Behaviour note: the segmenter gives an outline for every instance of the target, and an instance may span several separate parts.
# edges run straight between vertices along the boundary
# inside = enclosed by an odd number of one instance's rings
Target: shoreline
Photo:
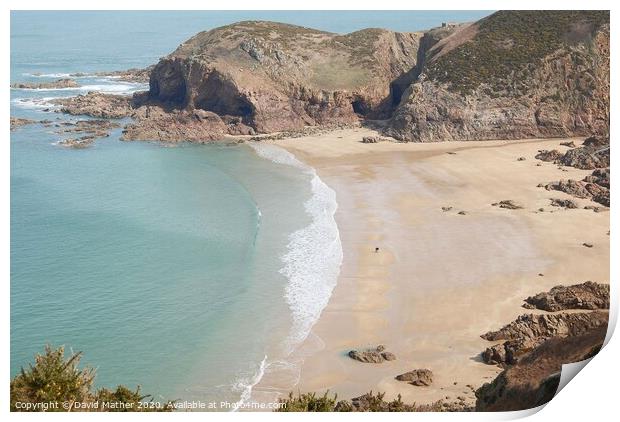
[[[300,138],[265,141],[287,150],[309,166],[337,193],[338,209],[336,216],[344,250],[344,260],[335,290],[309,336],[288,359],[301,367],[298,380],[290,372],[270,370],[254,388],[253,399],[263,401],[286,396],[289,391],[337,393],[340,398],[354,398],[371,390],[385,392],[388,400],[400,394],[405,402],[424,404],[443,399],[463,397],[468,404],[476,401],[472,391],[495,377],[501,369],[480,362],[478,354],[491,344],[478,336],[499,327],[526,311],[521,306],[523,298],[554,286],[589,280],[609,283],[609,268],[599,263],[609,263],[609,213],[549,207],[549,198],[571,198],[567,194],[536,188],[537,184],[565,178],[581,178],[589,172],[534,160],[537,150],[557,148],[564,138],[511,141],[476,141],[429,143],[361,143],[362,137],[376,134],[371,129],[355,128]],[[345,356],[348,350],[384,345],[398,360],[377,365],[359,363]],[[435,376],[432,387],[416,387],[394,380],[395,375],[419,368],[431,369]],[[523,205],[525,209],[509,210],[490,206],[492,202],[511,199]],[[595,242],[595,251],[586,251],[580,244],[585,241]],[[592,203],[587,200],[576,200],[582,206]],[[453,207],[451,211],[443,212],[441,206]],[[578,216],[581,225],[571,223]]]

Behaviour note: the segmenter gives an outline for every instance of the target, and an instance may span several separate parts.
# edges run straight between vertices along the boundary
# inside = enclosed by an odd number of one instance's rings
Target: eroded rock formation
[[[497,331],[492,331],[480,336],[489,341],[505,340],[502,344],[491,346],[482,353],[483,360],[489,364],[504,364],[515,365],[524,354],[551,338],[556,337],[569,337],[583,334],[595,328],[607,325],[608,312],[598,312],[582,313],[545,314],[541,315],[529,314],[522,315],[514,321]]]
[[[531,309],[539,309],[552,312],[570,309],[585,309],[590,310],[605,309],[609,309],[610,303],[609,288],[609,284],[601,284],[588,281],[587,282],[570,286],[556,286],[547,292],[543,292],[525,299],[524,307]]]
[[[470,140],[581,136],[609,133],[609,12],[549,11],[501,11],[470,25],[460,27],[429,49],[420,75],[405,91],[387,129],[388,134],[402,140],[417,141]]]
[[[569,337],[555,337],[541,344],[523,356],[516,365],[507,368],[490,383],[486,383],[476,391],[476,411],[508,411],[530,409],[541,405],[551,400],[556,393],[563,364],[582,361],[594,356],[601,349],[608,325],[604,324],[581,334]]]
[[[415,66],[421,33],[399,33],[378,29],[368,29],[345,35],[341,35],[290,25],[268,22],[241,22],[198,34],[183,44],[154,67],[150,77],[149,102],[180,110],[191,111],[199,109],[240,119],[242,123],[261,133],[300,129],[306,126],[357,121],[361,116],[380,116],[388,111],[391,103],[390,83]]]
[[[99,118],[117,118],[130,117],[133,112],[134,105],[131,97],[121,95],[105,94],[97,92],[89,92],[86,94],[73,97],[63,98],[58,98],[50,101],[50,103],[59,106],[59,112],[75,115],[86,115]]]

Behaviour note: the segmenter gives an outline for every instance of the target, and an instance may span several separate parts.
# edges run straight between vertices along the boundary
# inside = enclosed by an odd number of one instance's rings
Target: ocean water
[[[83,361],[97,368],[97,386],[142,385],[142,391],[170,399],[238,402],[250,399],[252,387],[272,362],[281,362],[302,341],[328,301],[337,278],[342,252],[333,215],[338,204],[334,192],[309,168],[281,149],[264,145],[184,145],[169,148],[156,143],[119,141],[120,128],[85,150],[64,149],[55,143],[71,135],[60,135],[55,124],[87,118],[57,114],[47,101],[95,90],[129,95],[147,87],[92,73],[150,65],[198,31],[244,19],[269,19],[311,26],[335,32],[347,32],[369,26],[406,30],[424,29],[446,21],[473,20],[488,13],[477,12],[11,12],[11,82],[50,81],[77,72],[84,72],[76,89],[36,90],[11,89],[11,116],[53,121],[51,125],[32,124],[11,132],[11,373],[12,377],[49,343],[84,353]]]

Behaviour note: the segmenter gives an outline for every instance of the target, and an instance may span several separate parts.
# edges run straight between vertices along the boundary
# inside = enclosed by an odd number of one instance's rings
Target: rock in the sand
[[[573,141],[568,141],[566,142],[561,142],[560,144],[561,146],[565,146],[571,148],[575,148],[576,146]]]
[[[382,352],[381,355],[385,361],[391,361],[396,360],[396,356],[393,353],[389,352]]]
[[[442,209],[442,211],[447,212],[453,209],[453,207],[451,206],[443,206]]]
[[[590,310],[603,309],[609,309],[610,305],[610,290],[608,284],[601,284],[590,281],[570,286],[557,286],[546,292],[542,292],[525,299],[526,304],[523,306],[532,309],[538,309],[553,312],[570,309],[586,309]]]
[[[583,246],[588,248],[592,248],[593,246],[593,244],[591,243],[586,242],[582,243]]]
[[[399,381],[407,382],[415,386],[431,386],[433,379],[433,373],[428,369],[417,369],[401,374],[394,378]]]
[[[11,85],[11,88],[24,89],[48,89],[71,88],[76,88],[80,86],[75,80],[68,78],[63,78],[52,82],[36,83],[16,83]]]
[[[562,180],[549,183],[544,187],[548,190],[554,190],[561,191],[578,198],[589,199],[606,207],[610,207],[610,173],[609,168],[602,168],[593,170],[591,175],[586,176],[582,181],[578,181],[570,179],[566,180]]]
[[[377,136],[364,136],[362,139],[362,143],[377,143],[381,141],[383,139]]]
[[[548,190],[552,190],[561,191],[578,198],[590,198],[591,195],[586,188],[584,183],[570,179],[566,180],[562,180],[555,182],[551,182],[544,187]]]
[[[526,158],[522,156],[518,158],[517,161],[525,161],[526,159]]]
[[[459,210],[458,215],[467,215],[467,212],[465,211],[460,211]]]
[[[595,212],[596,213],[603,211],[605,208],[597,206],[588,205],[583,207],[585,208],[583,209],[590,210],[591,210]]]
[[[585,140],[581,147],[569,149],[565,154],[557,150],[540,150],[535,157],[540,160],[554,163],[563,166],[568,166],[583,169],[591,169],[609,167],[610,158],[609,145],[609,137],[604,137],[598,138],[592,137]]]
[[[558,207],[570,209],[574,209],[578,208],[577,204],[573,201],[569,199],[562,199],[552,198],[551,201],[550,205],[556,207]]]
[[[534,157],[537,159],[547,162],[554,162],[563,155],[560,151],[556,150],[539,150],[538,154]]]
[[[483,352],[481,356],[484,362],[488,364],[495,365],[500,364],[506,362],[506,350],[504,344],[498,344],[488,348]]]
[[[492,204],[494,206],[498,206],[501,208],[514,210],[515,209],[522,209],[523,207],[512,200],[502,200],[502,201]]]
[[[365,363],[381,363],[385,361],[391,361],[396,359],[396,357],[393,353],[385,351],[385,348],[382,344],[373,349],[363,350],[351,350],[348,354],[349,357],[355,360]]]

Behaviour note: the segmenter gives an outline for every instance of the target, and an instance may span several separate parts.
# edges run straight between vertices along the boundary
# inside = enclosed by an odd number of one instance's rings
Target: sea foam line
[[[265,373],[265,370],[267,366],[267,355],[265,355],[253,377],[249,380],[245,379],[239,380],[234,386],[235,389],[241,390],[240,398],[237,402],[233,404],[231,412],[237,412],[243,405],[251,399],[251,395],[253,387],[260,382]]]
[[[342,247],[338,229],[334,216],[337,208],[336,193],[322,181],[314,169],[298,160],[293,154],[275,145],[253,142],[249,144],[259,156],[277,163],[298,168],[310,176],[312,196],[304,204],[305,211],[313,219],[309,225],[290,234],[286,254],[281,258],[284,265],[280,271],[289,281],[286,288],[285,296],[292,314],[293,326],[289,337],[288,354],[292,353],[295,347],[305,340],[327,304],[336,285],[343,257]]]
[[[148,89],[148,84],[138,83],[123,83],[107,84],[92,84],[75,87],[51,88],[10,88],[15,91],[46,92],[78,91],[83,92],[96,91],[106,93],[121,93],[132,94],[137,91]]]
[[[299,344],[305,340],[328,302],[337,281],[343,258],[343,252],[338,228],[334,216],[337,208],[336,193],[320,179],[315,169],[298,160],[293,154],[275,145],[254,142],[249,144],[260,157],[282,165],[288,165],[299,169],[310,176],[312,196],[304,204],[305,211],[313,219],[309,225],[290,234],[286,252],[281,258],[284,266],[279,270],[289,281],[285,290],[285,295],[293,320],[293,325],[289,334],[286,354],[290,355]],[[236,383],[237,389],[241,389],[241,396],[236,405],[236,410],[251,400],[252,390],[262,379],[267,368],[276,362],[268,363],[266,355],[251,381],[241,380]]]

